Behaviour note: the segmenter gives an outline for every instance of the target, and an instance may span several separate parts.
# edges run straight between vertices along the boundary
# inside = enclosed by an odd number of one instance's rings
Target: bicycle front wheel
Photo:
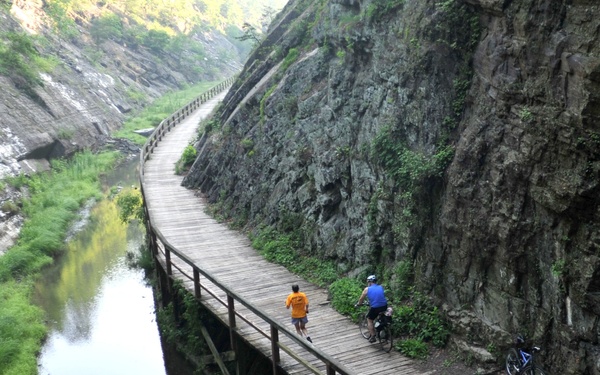
[[[519,355],[516,349],[514,348],[510,348],[507,355],[506,360],[506,370],[508,375],[515,375],[517,374],[520,367],[520,364]]]
[[[363,319],[361,321],[359,325],[360,331],[363,337],[367,339],[370,337],[370,331],[369,333],[367,317],[366,314]]]
[[[385,326],[385,328],[378,332],[378,339],[381,346],[382,350],[389,353],[391,350],[393,346],[393,339],[391,334],[391,330],[389,324]]]

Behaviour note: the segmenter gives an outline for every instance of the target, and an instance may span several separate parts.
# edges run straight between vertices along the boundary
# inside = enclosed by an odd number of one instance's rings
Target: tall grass
[[[204,92],[216,85],[219,82],[203,82],[182,91],[168,93],[156,100],[149,106],[142,111],[126,121],[121,129],[113,134],[114,137],[128,139],[141,146],[145,143],[146,139],[144,136],[134,133],[134,131],[144,129],[153,128],[159,125],[161,121],[197,97]]]
[[[40,344],[46,333],[46,328],[43,322],[43,312],[37,307],[30,304],[31,282],[23,282],[9,281],[1,284],[0,291],[0,342],[0,374],[7,375],[37,374],[37,361],[36,354],[39,350]]]
[[[99,176],[110,169],[118,159],[119,154],[114,152],[95,155],[88,151],[75,156],[71,161],[56,160],[52,164],[53,168],[51,172],[37,174],[29,178],[23,176],[7,179],[8,183],[21,189],[27,189],[29,198],[23,200],[23,212],[26,219],[16,244],[7,253],[0,257],[0,375],[12,375],[37,374],[37,354],[46,331],[41,310],[30,303],[30,295],[33,281],[43,266],[52,263],[53,257],[62,251],[66,233],[79,208],[90,199],[98,199],[102,198]]]

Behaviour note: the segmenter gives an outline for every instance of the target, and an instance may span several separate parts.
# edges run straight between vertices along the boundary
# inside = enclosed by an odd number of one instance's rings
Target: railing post
[[[234,332],[236,327],[235,311],[234,298],[228,294],[227,297],[227,304],[229,321],[230,337],[231,349],[235,352],[236,352],[236,348]]]
[[[335,375],[335,369],[329,364],[327,364],[326,369],[326,371],[327,375]]]
[[[195,296],[198,300],[199,299],[201,298],[201,294],[200,275],[199,270],[195,267],[194,266],[193,272],[194,278],[194,282]]]
[[[271,348],[272,352],[273,374],[277,374],[277,365],[280,361],[280,356],[278,342],[279,340],[277,327],[273,325],[272,324],[270,329],[271,335]]]

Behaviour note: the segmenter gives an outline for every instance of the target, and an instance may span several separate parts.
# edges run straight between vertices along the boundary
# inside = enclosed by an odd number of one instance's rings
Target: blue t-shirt
[[[374,308],[386,306],[387,304],[387,300],[384,294],[384,290],[382,286],[377,284],[372,284],[374,285],[369,286],[367,292],[367,297],[370,303],[370,306]]]

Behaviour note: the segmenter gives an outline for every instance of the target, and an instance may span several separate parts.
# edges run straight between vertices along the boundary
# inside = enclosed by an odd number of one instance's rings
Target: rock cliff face
[[[417,287],[433,296],[443,307],[454,328],[454,342],[460,347],[507,347],[516,332],[524,333],[546,348],[542,361],[555,374],[600,374],[600,152],[600,7],[595,0],[314,0],[290,1],[267,40],[253,54],[218,113],[219,122],[196,143],[200,154],[184,183],[201,189],[212,202],[220,200],[232,216],[247,218],[249,222],[279,226],[292,215],[306,236],[304,252],[335,260],[348,272],[406,261],[413,265]]]
[[[207,31],[196,36],[207,50],[205,61],[192,61],[194,70],[178,56],[159,56],[144,48],[132,49],[109,40],[98,46],[90,39],[89,22],[94,14],[79,14],[76,21],[79,37],[72,41],[57,36],[51,26],[51,19],[45,14],[42,0],[15,0],[11,2],[0,1],[0,33],[18,32],[45,39],[45,43],[38,43],[35,48],[42,56],[54,58],[58,65],[49,73],[41,75],[41,83],[25,93],[22,79],[0,70],[0,178],[47,169],[51,158],[67,156],[84,149],[95,149],[105,144],[113,131],[119,128],[127,116],[169,91],[177,91],[192,83],[224,79],[240,70],[242,58],[236,48],[220,33]],[[11,246],[18,233],[22,218],[13,210],[6,210],[4,204],[19,198],[6,193],[8,188],[0,193],[0,254]],[[220,61],[217,54],[212,52],[218,49],[232,57],[229,61]],[[203,67],[206,74],[191,74]]]

